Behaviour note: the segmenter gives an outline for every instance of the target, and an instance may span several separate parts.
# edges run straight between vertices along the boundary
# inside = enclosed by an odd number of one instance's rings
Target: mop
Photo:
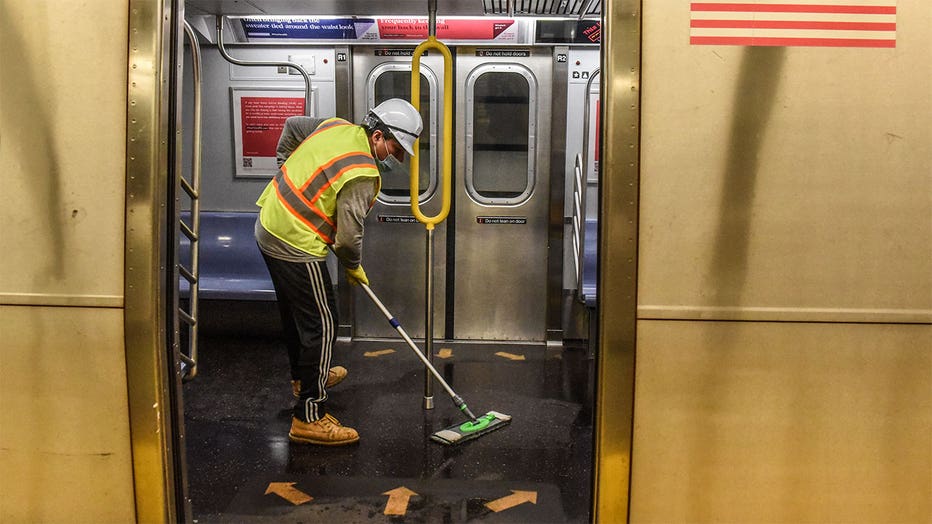
[[[503,427],[510,423],[512,417],[495,411],[491,411],[477,418],[470,410],[461,396],[457,395],[412,340],[400,324],[377,297],[368,285],[360,283],[362,288],[387,319],[390,325],[395,328],[410,347],[449,394],[457,408],[468,418],[467,422],[453,425],[432,434],[430,438],[436,442],[447,445],[456,445],[474,439]]]
[[[436,39],[436,0],[428,0],[429,17],[428,21],[429,37],[416,47],[412,56],[411,79],[411,101],[416,109],[420,110],[420,56],[430,48],[444,56],[444,115],[443,134],[444,138],[443,179],[443,204],[440,213],[433,217],[424,216],[419,209],[418,188],[419,159],[417,153],[411,156],[410,171],[411,203],[413,216],[426,226],[427,242],[427,325],[426,347],[431,352],[432,334],[429,328],[432,309],[432,295],[431,272],[433,251],[432,246],[434,226],[445,220],[451,206],[451,182],[452,148],[449,142],[452,135],[452,109],[453,91],[452,54],[447,47]],[[478,418],[471,412],[461,397],[457,395],[437,371],[422,351],[417,347],[398,322],[367,285],[361,284],[362,288],[387,319],[448,393],[457,407],[468,418],[467,422],[449,427],[431,434],[431,439],[442,444],[456,445],[473,439],[510,424],[511,416],[491,411]],[[412,151],[420,151],[417,139]],[[429,384],[429,379],[425,386],[425,394]]]

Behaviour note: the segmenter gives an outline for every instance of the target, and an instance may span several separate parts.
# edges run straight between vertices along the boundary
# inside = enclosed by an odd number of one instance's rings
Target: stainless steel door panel
[[[423,338],[425,330],[425,281],[426,235],[424,225],[412,221],[408,179],[383,180],[383,190],[365,222],[363,264],[374,290],[397,317],[412,337]],[[354,120],[361,122],[369,108],[389,97],[410,98],[410,84],[411,48],[364,48],[353,49]],[[421,60],[421,109],[424,125],[421,142],[420,206],[427,215],[437,214],[441,206],[438,161],[441,157],[439,131],[442,127],[443,65],[441,56],[423,56]],[[353,290],[353,336],[367,338],[396,337],[397,333],[360,290]],[[434,337],[443,337],[446,245],[446,225],[442,224],[434,229]]]
[[[541,341],[546,339],[549,180],[551,53],[549,49],[520,51],[484,52],[475,48],[459,48],[457,55],[457,83],[458,89],[457,126],[455,234],[454,335],[456,339]]]

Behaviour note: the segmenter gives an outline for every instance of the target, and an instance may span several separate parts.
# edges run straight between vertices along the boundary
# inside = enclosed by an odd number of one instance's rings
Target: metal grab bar
[[[440,212],[432,217],[428,217],[421,212],[419,205],[419,138],[414,141],[414,151],[410,163],[410,193],[412,213],[417,220],[426,226],[426,249],[425,350],[428,367],[432,367],[433,351],[433,238],[434,226],[446,220],[451,206],[452,184],[452,154],[453,80],[453,57],[448,47],[436,39],[436,0],[428,0],[429,21],[428,26],[429,35],[427,39],[416,47],[412,56],[411,79],[411,104],[420,112],[420,60],[423,53],[430,49],[438,50],[444,58],[444,70],[443,107],[444,115],[441,147],[443,148],[442,171],[442,204]],[[425,373],[423,409],[433,409],[432,378],[430,373]]]
[[[592,73],[587,83],[585,92],[583,142],[583,171],[587,171],[589,163],[589,158],[588,158],[590,135],[589,137],[591,106],[591,90],[595,79],[600,76],[600,68],[596,68]],[[588,172],[586,175],[586,179],[588,182]]]
[[[428,230],[432,230],[436,224],[443,222],[448,215],[451,206],[452,184],[452,145],[453,85],[452,56],[448,47],[436,39],[434,35],[430,35],[427,40],[417,46],[412,56],[411,97],[411,104],[420,112],[420,60],[423,53],[430,49],[434,49],[440,52],[444,58],[444,91],[442,143],[443,154],[441,170],[442,176],[442,207],[439,213],[432,217],[427,217],[421,212],[419,204],[419,138],[415,140],[414,153],[411,158],[410,165],[411,172],[410,181],[411,208],[413,214],[418,221],[424,224]]]
[[[228,54],[224,46],[223,35],[223,16],[217,16],[216,21],[218,50],[223,58],[234,65],[247,66],[263,66],[290,67],[296,70],[302,75],[305,85],[305,116],[311,116],[311,106],[312,88],[310,78],[307,72],[299,64],[287,61],[246,61],[234,58]]]
[[[577,295],[581,296],[583,272],[582,273],[584,250],[585,219],[584,212],[584,203],[586,187],[583,177],[583,162],[581,153],[575,156],[574,173],[572,231],[574,273],[577,286]]]
[[[586,302],[583,293],[585,255],[586,219],[588,206],[587,197],[589,178],[588,168],[589,164],[590,124],[591,105],[592,101],[591,92],[594,81],[600,74],[600,69],[596,68],[589,77],[584,95],[585,97],[583,127],[583,139],[582,152],[576,156],[575,163],[573,205],[573,239],[574,261],[577,289],[577,298],[582,302]]]
[[[189,311],[184,311],[180,305],[177,311],[178,319],[188,325],[188,356],[182,350],[180,357],[183,363],[189,367],[183,375],[183,380],[187,381],[196,377],[198,370],[197,364],[198,356],[198,303],[200,208],[201,156],[201,72],[202,64],[198,40],[191,26],[185,21],[183,25],[192,53],[192,74],[194,90],[193,100],[192,151],[191,183],[183,177],[183,173],[179,171],[178,175],[180,187],[186,192],[191,201],[191,223],[189,227],[179,215],[179,230],[190,239],[191,267],[187,269],[179,260],[178,267],[179,274],[189,282]]]

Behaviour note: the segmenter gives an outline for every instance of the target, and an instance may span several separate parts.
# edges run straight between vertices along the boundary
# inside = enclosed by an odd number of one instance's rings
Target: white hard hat
[[[423,128],[422,118],[417,110],[407,101],[397,98],[393,98],[384,101],[371,109],[367,118],[371,119],[373,115],[385,127],[389,129],[392,135],[410,156],[414,154],[413,144],[420,134]]]

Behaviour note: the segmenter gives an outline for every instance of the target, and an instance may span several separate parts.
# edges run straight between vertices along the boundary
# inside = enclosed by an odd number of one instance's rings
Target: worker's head
[[[374,155],[380,164],[387,164],[390,168],[399,166],[404,160],[405,154],[414,155],[414,142],[420,134],[423,128],[422,120],[418,111],[409,102],[396,98],[384,101],[370,110],[362,124],[369,138],[370,147]]]

